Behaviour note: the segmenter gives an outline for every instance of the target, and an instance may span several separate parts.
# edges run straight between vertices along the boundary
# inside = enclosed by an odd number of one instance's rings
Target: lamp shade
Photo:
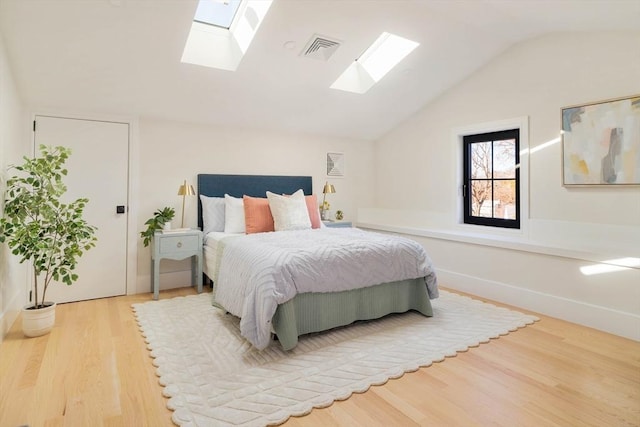
[[[336,193],[335,188],[332,184],[328,184],[328,181],[323,188],[323,193],[326,194]]]
[[[195,191],[192,185],[188,184],[186,184],[186,179],[182,185],[180,185],[180,186],[177,194],[181,196],[191,195],[195,195]]]
[[[183,196],[182,209],[182,214],[181,227],[184,228],[184,216],[185,200],[185,196],[189,195],[190,196],[194,195],[196,194],[192,185],[188,185],[185,179],[183,183],[179,188],[178,193],[179,196]]]

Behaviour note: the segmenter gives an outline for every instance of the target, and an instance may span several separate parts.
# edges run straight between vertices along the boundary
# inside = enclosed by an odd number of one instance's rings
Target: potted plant
[[[330,204],[329,202],[325,200],[320,205],[320,209],[321,219],[324,220],[328,220],[329,218],[328,214],[330,209]]]
[[[70,149],[63,147],[48,147],[40,145],[40,157],[31,158],[25,157],[22,166],[11,166],[20,173],[7,180],[7,185],[3,217],[0,220],[0,242],[6,241],[13,254],[20,257],[20,262],[31,261],[34,274],[35,301],[25,306],[22,311],[23,331],[27,336],[37,336],[49,333],[55,322],[55,303],[46,301],[46,291],[53,280],[70,285],[79,278],[74,271],[79,259],[85,251],[95,246],[95,227],[88,224],[83,218],[83,211],[89,199],[80,198],[70,203],[63,203],[61,199],[67,189],[62,178],[68,174],[63,165],[71,153]]]
[[[175,209],[170,207],[165,207],[154,212],[154,216],[149,219],[144,223],[147,225],[147,229],[141,232],[141,238],[143,238],[143,243],[146,248],[149,245],[151,240],[153,237],[155,232],[163,229],[166,224],[170,224],[170,221],[174,218],[175,214]]]

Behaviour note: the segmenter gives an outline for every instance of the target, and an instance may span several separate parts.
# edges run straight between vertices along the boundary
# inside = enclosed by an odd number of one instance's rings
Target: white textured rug
[[[372,385],[378,385],[423,366],[427,366],[534,322],[536,318],[441,290],[439,299],[432,301],[435,316],[428,318],[414,312],[388,316],[379,320],[359,323],[328,332],[302,337],[297,347],[289,352],[283,352],[276,340],[264,351],[256,351],[239,335],[239,320],[212,306],[210,293],[132,305],[153,359],[170,409],[174,411],[172,420],[180,426],[260,426],[283,423],[291,416],[309,413],[312,409],[329,406],[333,401],[347,399],[353,392],[364,392]]]

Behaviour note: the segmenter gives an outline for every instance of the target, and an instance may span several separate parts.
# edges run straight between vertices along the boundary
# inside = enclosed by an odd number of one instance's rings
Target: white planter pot
[[[56,304],[52,302],[44,302],[47,307],[38,309],[28,309],[28,307],[33,307],[32,303],[26,306],[22,309],[22,327],[24,335],[28,337],[36,337],[49,333],[55,324],[55,314]]]

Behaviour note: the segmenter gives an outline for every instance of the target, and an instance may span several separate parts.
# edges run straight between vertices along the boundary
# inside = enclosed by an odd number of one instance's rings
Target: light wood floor
[[[540,322],[398,379],[322,409],[317,409],[307,416],[290,419],[284,426],[515,426],[640,426],[640,343],[540,315]],[[0,347],[0,427],[23,426],[172,426],[171,416],[144,343],[135,323],[130,307],[132,303],[151,300],[150,294],[144,294],[59,305],[56,326],[49,335],[30,339],[23,338],[18,320]],[[161,293],[161,299],[194,293],[190,287]]]

